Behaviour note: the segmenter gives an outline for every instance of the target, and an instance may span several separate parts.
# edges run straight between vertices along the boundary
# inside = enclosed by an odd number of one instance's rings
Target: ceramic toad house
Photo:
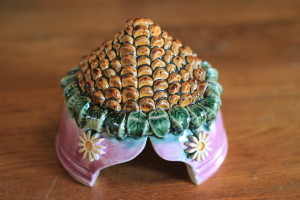
[[[129,19],[124,28],[112,38],[93,50],[89,56],[84,56],[77,67],[71,70],[61,81],[66,107],[62,115],[61,124],[56,143],[57,154],[62,164],[73,177],[85,185],[93,186],[101,170],[106,167],[131,160],[140,154],[149,138],[157,154],[165,160],[174,161],[180,161],[186,164],[190,177],[195,184],[199,184],[207,179],[217,170],[224,160],[227,150],[227,141],[220,110],[222,87],[217,81],[219,73],[207,62],[202,60],[187,46],[183,46],[179,40],[172,37],[149,19],[141,18]]]

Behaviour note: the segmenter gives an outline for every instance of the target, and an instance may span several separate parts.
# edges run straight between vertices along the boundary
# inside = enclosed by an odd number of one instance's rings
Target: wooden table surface
[[[0,2],[0,68],[1,72],[0,97],[0,199],[111,199],[131,199],[177,199],[181,200],[206,199],[300,199],[300,1],[273,0],[265,1],[258,0],[246,1],[231,0],[193,1],[136,1],[70,1],[46,2],[37,0],[21,1],[7,1]],[[193,185],[190,181],[184,164],[164,161],[156,155],[149,144],[144,152],[133,161],[104,169],[94,188],[88,188],[75,181],[61,166],[55,153],[54,142],[58,128],[63,104],[62,91],[59,85],[60,78],[70,69],[78,64],[80,58],[103,41],[112,37],[114,33],[123,26],[126,19],[137,16],[150,17],[164,29],[191,47],[202,59],[210,61],[220,72],[220,81],[224,88],[222,109],[229,138],[229,150],[227,158],[220,170],[211,178],[199,186]]]

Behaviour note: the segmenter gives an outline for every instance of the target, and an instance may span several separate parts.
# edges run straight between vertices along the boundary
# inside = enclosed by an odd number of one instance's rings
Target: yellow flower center
[[[89,151],[91,151],[93,148],[93,143],[90,141],[86,141],[85,144],[86,149]]]
[[[197,148],[199,151],[203,151],[205,148],[205,143],[204,142],[200,142],[197,144]]]

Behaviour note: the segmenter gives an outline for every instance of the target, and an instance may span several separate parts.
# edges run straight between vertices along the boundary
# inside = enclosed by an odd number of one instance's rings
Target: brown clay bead
[[[186,59],[187,63],[191,64],[192,66],[196,66],[201,64],[201,61],[198,57],[194,56],[187,56]]]
[[[116,100],[116,101],[120,103],[121,101],[121,94],[119,90],[115,88],[109,88],[105,90],[105,95],[106,99],[110,99],[112,98]]]
[[[134,101],[138,100],[139,94],[138,90],[136,88],[132,87],[128,87],[124,89],[122,93],[122,102],[124,103],[129,100],[134,100]]]
[[[170,108],[169,102],[168,101],[163,99],[164,100],[159,100],[156,104],[156,108],[160,108],[164,110],[166,110]]]
[[[157,36],[161,34],[161,29],[159,25],[154,24],[152,25],[151,25],[149,29],[150,31],[151,36]]]
[[[99,89],[103,90],[103,91],[108,88],[109,84],[108,86],[108,82],[106,78],[101,78],[97,80],[96,83],[96,87]]]
[[[193,70],[194,70],[192,65],[191,64],[187,64],[186,66],[185,64],[185,70],[186,70],[191,74],[189,74],[192,79],[193,77]]]
[[[152,49],[154,47],[163,47],[164,43],[164,39],[162,37],[158,36],[154,36],[155,37],[152,37],[151,41],[151,45]]]
[[[184,46],[180,47],[180,52],[185,55],[192,55],[193,53],[193,52],[189,46]]]
[[[188,81],[190,77],[190,74],[187,70],[183,69],[184,70],[180,70],[180,73],[183,81]]]
[[[126,23],[126,27],[127,27],[132,25],[135,18],[131,18],[127,20]]]
[[[134,43],[136,47],[146,45],[144,46],[149,46],[150,44],[150,42],[148,38],[144,36],[140,36],[142,37],[139,37],[135,39],[135,43]]]
[[[117,55],[119,55],[119,49],[121,48],[121,44],[119,43],[115,43],[113,46],[113,48],[116,52]]]
[[[138,65],[137,63],[138,66],[145,65],[150,65],[151,63],[150,59],[148,57],[142,56],[143,57],[139,57],[138,60]]]
[[[171,73],[175,71],[176,70],[176,66],[173,64],[168,64],[167,67],[166,67],[168,72]]]
[[[138,111],[139,109],[139,107],[137,103],[133,101],[127,101],[124,105],[124,110],[129,111]]]
[[[121,80],[119,76],[115,75],[116,76],[112,76],[109,80],[109,83],[110,87],[114,87],[120,89],[121,89]]]
[[[132,55],[128,55],[126,56],[121,58],[121,63],[123,66],[130,65],[134,67],[136,67],[136,60]]]
[[[169,87],[168,86],[168,85],[166,81],[162,80],[157,80],[156,82],[155,80],[154,87],[154,91],[160,90],[164,90]]]
[[[84,72],[89,68],[88,63],[82,63],[80,66],[81,71]]]
[[[153,61],[151,65],[152,69],[154,69],[158,67],[164,67],[165,66],[165,62],[160,59],[157,59]]]
[[[114,50],[109,50],[107,53],[107,55],[110,61],[111,61],[116,58],[116,52],[115,54]]]
[[[133,31],[133,27],[132,26],[128,26],[125,28],[125,32],[129,35],[132,35]]]
[[[128,55],[132,55],[135,56],[136,49],[135,48],[133,45],[126,43],[124,44],[122,44],[120,48],[120,57],[124,57]]]
[[[182,85],[181,89],[181,93],[185,94],[183,93],[189,93],[190,91],[191,86],[189,82],[183,82]]]
[[[103,70],[107,69],[109,65],[109,63],[108,59],[104,59],[102,60],[101,60],[100,64],[100,68]]]
[[[148,26],[153,24],[153,21],[151,19],[145,18],[135,18],[132,24],[134,26],[142,25],[143,26],[148,27]]]
[[[93,80],[97,80],[97,79],[102,77],[102,73],[100,69],[101,68],[95,68],[92,70],[92,74]]]
[[[91,70],[89,69],[87,69],[84,74],[85,80],[87,81],[91,80]]]
[[[83,80],[83,73],[81,71],[77,71],[77,73],[76,73],[78,81],[79,81]]]
[[[172,61],[174,61],[172,62],[176,65],[177,69],[181,69],[183,63],[183,59],[179,56],[175,56]]]
[[[153,74],[153,77],[154,81],[156,80],[163,79],[167,79],[168,77],[168,72],[163,68],[159,68],[155,70]]]
[[[179,51],[179,49],[182,45],[180,41],[178,39],[174,39],[173,41],[172,39],[172,43],[171,50],[173,51],[174,55],[178,55]]]
[[[131,75],[136,76],[137,75],[137,71],[135,67],[129,66],[124,66],[126,67],[122,67],[121,76],[128,74],[133,74]]]
[[[151,52],[150,56],[151,60],[156,60],[154,59],[161,58],[164,54],[165,53],[164,49],[160,48],[154,48]]]
[[[198,92],[200,92],[201,96],[203,95],[208,85],[209,84],[205,81],[200,82],[199,80],[198,85]]]
[[[192,103],[194,103],[198,101],[198,100],[202,95],[200,92],[196,91],[192,94]]]
[[[98,60],[94,59],[90,61],[91,69],[94,69],[98,67],[98,64],[99,66]]]
[[[133,44],[133,40],[134,41],[132,37],[128,35],[124,35],[121,39],[120,42],[122,43],[126,43]]]
[[[198,86],[198,82],[197,79],[193,78],[194,79],[190,79],[189,82],[191,86],[191,93],[192,93],[196,90]]]
[[[113,100],[109,100],[107,101],[106,101],[105,105],[108,109],[109,108],[113,110],[120,111],[121,110],[121,106],[117,101]]]
[[[198,80],[202,81],[205,80],[205,71],[206,73],[205,69],[201,68],[197,68],[199,69],[196,69],[193,71],[194,77],[195,78]]]
[[[147,27],[142,25],[136,25],[138,26],[134,27],[133,33],[133,37],[136,38],[140,36],[145,36],[149,37],[150,35],[150,33]]]
[[[116,73],[113,69],[109,68],[111,69],[107,69],[103,72],[104,76],[108,78],[109,79],[113,76],[117,75],[116,74]]]
[[[153,95],[153,91],[151,87],[144,87],[140,89],[140,98],[145,97],[152,97]]]
[[[142,68],[141,66],[138,70],[138,77],[145,75],[152,75],[152,69],[150,67],[144,66]]]
[[[144,46],[140,47],[137,49],[137,55],[140,56],[149,56],[150,52],[150,49],[148,47]]]
[[[80,61],[80,66],[84,63],[88,63],[89,59],[89,56],[86,55],[82,57]]]
[[[104,48],[106,52],[107,52],[112,49],[112,40],[109,40],[104,43]]]
[[[170,94],[175,94],[180,90],[181,86],[181,84],[177,82],[173,83],[170,85],[168,90]]]
[[[159,91],[155,93],[153,98],[155,101],[160,98],[167,98],[168,96],[166,92],[162,91]]]
[[[164,57],[163,57],[165,62],[169,63],[170,62],[172,57],[173,57],[173,52],[170,50],[166,50],[165,53]]]
[[[129,74],[122,77],[122,87],[124,88],[130,86],[132,86],[136,88],[137,86],[137,78],[134,76]]]
[[[164,39],[165,43],[164,41],[164,47],[165,49],[169,49],[172,43],[172,41],[170,39],[166,38]]]
[[[153,81],[152,78],[151,78],[148,76],[143,76],[139,78],[139,82],[138,85],[139,83],[139,88],[142,88],[144,86],[152,86],[153,85]]]
[[[181,96],[179,103],[180,106],[185,107],[190,104],[192,103],[192,95],[190,94],[185,94]]]
[[[90,81],[86,81],[85,87],[87,92],[91,95],[94,89],[94,81],[92,80],[88,80]]]
[[[177,82],[181,80],[181,75],[177,73],[171,73],[169,78],[168,79],[169,84],[170,83],[175,82]]]
[[[118,72],[120,72],[122,64],[121,66],[121,64],[119,60],[116,59],[111,62],[111,66]]]
[[[85,81],[84,80],[80,80],[79,82],[78,80],[78,84],[82,92],[83,92],[87,91],[85,89]]]
[[[172,105],[172,106],[177,104],[180,98],[180,96],[178,95],[171,95],[168,99],[170,104]]]
[[[101,107],[105,101],[105,98],[102,92],[98,90],[95,90],[92,94],[92,99],[95,103],[100,105]]]
[[[155,105],[153,100],[150,98],[144,98],[140,100],[140,107],[142,111],[147,112],[148,112],[155,109]]]

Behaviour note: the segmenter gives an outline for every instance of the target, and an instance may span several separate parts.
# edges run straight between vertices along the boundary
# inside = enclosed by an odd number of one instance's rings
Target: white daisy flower
[[[82,148],[78,151],[81,153],[83,153],[83,157],[84,159],[88,157],[89,161],[91,162],[95,160],[99,160],[101,155],[105,154],[104,148],[105,149],[106,147],[100,143],[104,141],[104,138],[99,138],[100,134],[98,133],[96,133],[92,135],[91,134],[90,132],[86,133],[84,132],[80,137],[79,135],[80,142],[77,144]]]
[[[210,147],[211,143],[209,140],[209,135],[204,133],[202,130],[200,133],[195,136],[192,135],[188,137],[189,139],[189,141],[184,143],[189,148],[185,149],[186,154],[187,153],[188,153],[190,158],[196,161],[203,161],[209,156],[208,151],[210,151],[213,149]]]

